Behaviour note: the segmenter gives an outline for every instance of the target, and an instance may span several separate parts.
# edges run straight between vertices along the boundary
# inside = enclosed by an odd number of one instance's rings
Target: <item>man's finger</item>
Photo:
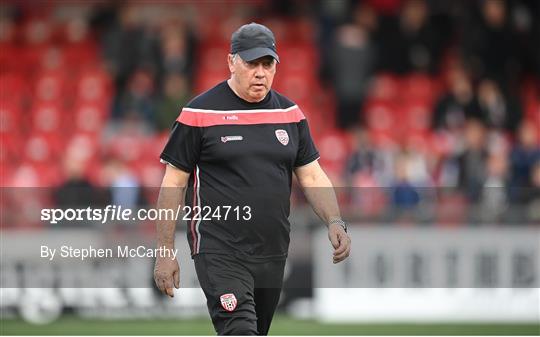
[[[338,234],[339,242],[339,246],[335,249],[334,254],[335,255],[336,255],[340,254],[346,250],[348,245],[348,241],[347,236],[343,236]]]
[[[164,279],[164,287],[166,294],[172,297],[173,297],[172,288],[173,290],[174,284],[174,277],[172,273],[171,275],[170,275]],[[171,290],[170,292],[168,291]]]
[[[342,259],[346,258],[349,254],[350,253],[350,249],[348,248],[347,247],[344,251],[339,254],[336,254],[334,257],[334,259]]]
[[[336,248],[334,252],[334,256],[337,255],[342,254],[347,248],[347,246],[344,240],[341,240],[339,245],[340,246]]]
[[[334,256],[333,261],[334,263],[338,263],[342,261],[348,257],[349,255],[350,250],[348,248],[346,251],[341,254],[337,256]]]
[[[162,285],[162,281],[159,277],[155,276],[154,279],[156,285],[158,289],[162,292],[163,292]]]
[[[166,294],[171,297],[175,297],[174,296],[173,288],[172,287],[168,287],[167,289],[166,287]]]
[[[172,274],[171,276],[162,280],[162,283],[163,293],[171,297],[174,297],[174,294],[172,288]]]
[[[329,238],[334,249],[337,249],[335,248],[339,247],[339,241],[337,235],[338,234],[334,232],[330,232],[329,234]]]
[[[179,289],[180,285],[179,270],[176,270],[173,275],[174,279],[174,285],[176,289]]]

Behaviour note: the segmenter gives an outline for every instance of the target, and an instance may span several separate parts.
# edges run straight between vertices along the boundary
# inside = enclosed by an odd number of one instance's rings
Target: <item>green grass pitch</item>
[[[335,324],[325,324],[310,320],[298,320],[283,316],[276,316],[270,330],[270,335],[540,335],[540,323],[522,324],[489,324],[485,323],[463,324]],[[46,325],[33,325],[20,320],[1,320],[0,335],[216,335],[209,319],[204,318],[188,320],[98,320],[93,319],[87,320],[72,316],[68,316]]]

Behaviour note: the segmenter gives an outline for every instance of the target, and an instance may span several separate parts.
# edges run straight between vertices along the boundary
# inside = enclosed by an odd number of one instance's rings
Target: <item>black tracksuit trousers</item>
[[[282,287],[285,259],[249,262],[234,255],[200,253],[193,257],[198,278],[202,289],[207,299],[207,305],[215,329],[218,335],[267,335],[278,303]]]

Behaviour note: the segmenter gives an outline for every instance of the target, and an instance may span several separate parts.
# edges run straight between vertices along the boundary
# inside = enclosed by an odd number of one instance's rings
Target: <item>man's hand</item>
[[[177,289],[179,289],[179,283],[180,279],[179,276],[179,272],[180,272],[178,263],[176,259],[167,258],[163,257],[158,257],[155,262],[154,275],[154,279],[156,284],[160,291],[169,296],[174,298],[173,286]]]
[[[345,231],[341,225],[337,224],[329,224],[328,229],[328,236],[331,243],[334,249],[333,258],[333,263],[335,264],[341,262],[349,256],[351,245],[351,240],[349,236]]]

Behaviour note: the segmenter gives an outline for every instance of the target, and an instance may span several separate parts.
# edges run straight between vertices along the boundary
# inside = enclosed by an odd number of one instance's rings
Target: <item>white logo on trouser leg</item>
[[[232,311],[236,308],[237,304],[237,300],[234,294],[230,293],[228,294],[221,295],[220,299],[222,307],[226,310],[230,312]]]

